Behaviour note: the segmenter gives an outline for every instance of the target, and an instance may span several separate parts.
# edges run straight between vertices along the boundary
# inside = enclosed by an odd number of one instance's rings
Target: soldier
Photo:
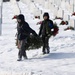
[[[25,46],[27,42],[27,39],[30,35],[31,32],[34,36],[37,36],[36,32],[30,28],[28,23],[25,21],[24,17],[25,16],[21,14],[17,16],[17,23],[18,21],[17,30],[18,33],[17,34],[18,43],[19,51],[18,55],[19,57],[18,61],[21,61],[22,59],[23,56],[25,60],[26,58],[27,60],[26,50]]]
[[[39,36],[42,36],[43,46],[43,51],[42,49],[43,54],[48,54],[50,52],[49,49],[49,39],[52,33],[51,30],[53,27],[53,21],[49,19],[49,15],[46,11],[46,13],[44,13],[43,17],[44,19],[41,24],[39,34]],[[50,27],[49,28],[49,26],[50,26]]]

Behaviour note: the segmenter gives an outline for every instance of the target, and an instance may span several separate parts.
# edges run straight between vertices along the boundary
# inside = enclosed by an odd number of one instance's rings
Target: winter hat
[[[25,19],[23,14],[21,14],[17,16],[17,19],[20,19],[22,21],[26,20]]]
[[[43,15],[43,17],[47,16],[49,20],[49,15],[46,11]]]

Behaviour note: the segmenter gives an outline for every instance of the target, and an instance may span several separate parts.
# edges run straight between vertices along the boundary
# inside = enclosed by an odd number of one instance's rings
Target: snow
[[[25,74],[26,75],[75,75],[75,31],[67,30],[69,31],[64,31],[64,28],[68,27],[66,26],[59,26],[60,30],[59,34],[57,36],[53,37],[51,37],[49,41],[50,47],[50,49],[51,53],[46,55],[42,55],[42,48],[34,50],[27,51],[27,55],[29,59],[27,60],[26,60],[19,62],[17,61],[18,55],[17,57],[18,51],[18,50],[15,45],[15,41],[16,37],[15,38],[16,30],[16,20],[12,20],[13,15],[14,17],[14,11],[13,13],[12,8],[13,8],[10,2],[6,2],[8,3],[3,3],[3,17],[2,32],[2,36],[0,36],[0,75],[2,74],[3,75],[7,74],[8,75],[12,75],[10,74],[14,75],[16,74],[21,75]],[[38,33],[39,29],[39,25],[37,25],[35,24],[39,21],[38,19],[34,19],[34,16],[33,15],[28,8],[28,5],[24,4],[20,2],[19,1],[19,6],[21,10],[21,14],[22,12],[25,16],[26,21],[27,21],[34,30]],[[59,25],[59,21],[60,20],[56,21]]]

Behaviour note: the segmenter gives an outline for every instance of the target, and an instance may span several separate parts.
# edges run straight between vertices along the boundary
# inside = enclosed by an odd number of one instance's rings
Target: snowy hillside
[[[27,55],[29,59],[27,60],[26,60],[19,62],[17,60],[18,56],[17,53],[18,55],[18,50],[15,45],[15,41],[16,37],[15,38],[16,30],[16,25],[17,25],[15,20],[12,20],[13,15],[14,17],[14,11],[13,13],[12,8],[13,8],[10,2],[6,2],[8,3],[3,3],[3,17],[2,32],[2,36],[0,36],[0,75],[75,75],[75,31],[67,30],[69,31],[64,31],[64,28],[68,27],[64,25],[65,26],[59,26],[60,31],[58,35],[55,37],[51,37],[49,41],[50,49],[50,54],[44,55],[42,55],[42,48],[35,50],[33,50],[27,51]],[[30,11],[28,7],[28,5],[24,4],[21,2],[18,3],[21,10],[21,13],[25,15],[26,20],[34,30],[38,33],[39,29],[39,25],[37,25],[35,24],[39,21],[38,19],[34,19],[34,17],[32,13]],[[57,20],[56,21],[59,25],[59,20]],[[49,15],[52,17],[53,19],[53,15]]]

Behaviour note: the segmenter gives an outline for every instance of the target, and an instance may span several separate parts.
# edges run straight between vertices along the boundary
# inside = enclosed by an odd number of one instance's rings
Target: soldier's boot
[[[16,61],[22,61],[22,58],[20,58]]]
[[[47,50],[47,54],[51,53],[50,52],[50,49],[48,45]]]

